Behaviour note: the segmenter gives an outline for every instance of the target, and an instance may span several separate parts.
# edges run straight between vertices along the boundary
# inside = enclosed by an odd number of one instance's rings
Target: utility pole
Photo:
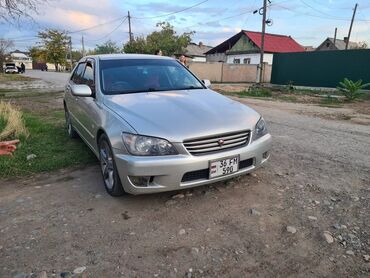
[[[261,45],[260,52],[260,56],[259,75],[259,83],[262,83],[263,79],[263,75],[264,71],[263,68],[264,48],[265,35],[266,21],[266,16],[267,4],[267,0],[263,0],[263,13],[262,26]]]
[[[353,14],[351,22],[349,31],[346,43],[346,48],[345,48],[347,51],[349,43],[352,30],[352,28],[356,12],[358,4],[356,3],[355,5]]]
[[[72,50],[72,40],[70,35],[69,40],[69,48],[70,62],[70,66],[71,66],[70,70],[72,71],[73,67]]]
[[[82,44],[82,56],[85,56],[85,48],[84,41],[84,37],[82,34],[82,42],[81,40]]]
[[[129,10],[128,13],[128,18],[129,32],[129,41],[131,42],[133,39],[131,28],[131,18]]]
[[[334,46],[336,43],[337,31],[337,27],[335,28],[334,39]]]

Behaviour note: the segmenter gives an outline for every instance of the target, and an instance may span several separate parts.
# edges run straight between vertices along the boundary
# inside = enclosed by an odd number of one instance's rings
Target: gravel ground
[[[246,99],[238,99],[261,112],[267,121],[274,140],[271,159],[267,165],[250,175],[229,181],[186,191],[140,196],[126,196],[119,198],[113,198],[105,194],[98,166],[76,169],[69,169],[47,174],[42,174],[24,179],[1,181],[0,194],[0,277],[26,277],[32,273],[41,277],[117,277],[370,277],[370,126],[320,117],[336,109],[305,105]]]

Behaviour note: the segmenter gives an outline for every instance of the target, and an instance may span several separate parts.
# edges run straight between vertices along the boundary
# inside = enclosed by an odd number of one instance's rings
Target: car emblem
[[[218,142],[218,143],[220,147],[225,143],[223,139],[220,139]]]

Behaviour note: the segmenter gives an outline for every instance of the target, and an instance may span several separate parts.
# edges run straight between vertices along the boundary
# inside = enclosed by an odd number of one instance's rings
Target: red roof
[[[271,34],[265,33],[264,50],[266,52],[274,53],[293,52],[303,52],[305,51],[303,47],[299,44],[292,38],[289,36]],[[255,44],[260,48],[261,48],[261,39],[262,35],[261,32],[244,31],[245,35]]]

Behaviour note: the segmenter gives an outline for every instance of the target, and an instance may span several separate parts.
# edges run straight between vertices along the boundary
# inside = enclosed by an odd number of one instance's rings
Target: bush
[[[366,87],[370,86],[370,83],[362,84],[362,80],[359,80],[355,82],[346,78],[341,82],[338,83],[341,85],[336,88],[342,92],[344,92],[343,93],[347,100],[352,101],[360,97],[362,93],[361,90],[365,88]]]

